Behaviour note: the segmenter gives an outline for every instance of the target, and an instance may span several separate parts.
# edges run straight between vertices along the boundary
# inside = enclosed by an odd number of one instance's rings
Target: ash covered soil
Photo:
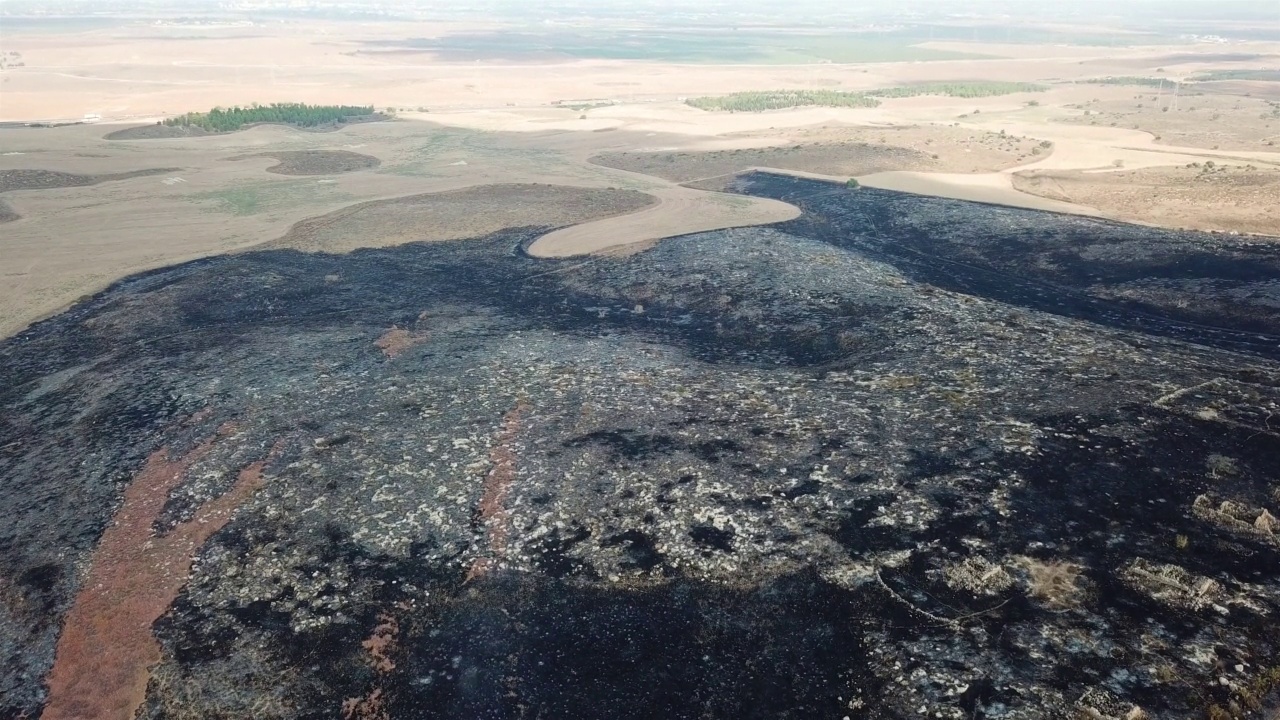
[[[266,157],[278,160],[277,164],[266,168],[267,172],[284,175],[305,176],[337,174],[375,168],[382,162],[376,157],[346,150],[306,150],[302,151],[282,151],[258,153],[227,158],[231,161],[257,157]]]
[[[545,229],[518,229],[475,239],[325,255],[279,250],[212,258],[133,277],[0,346],[0,716],[76,717],[255,718],[1216,718],[1261,716],[1280,679],[1280,311],[1280,249],[1271,244],[751,174],[735,190],[797,203],[806,213],[787,224],[683,236],[628,257],[534,261],[521,250]]]

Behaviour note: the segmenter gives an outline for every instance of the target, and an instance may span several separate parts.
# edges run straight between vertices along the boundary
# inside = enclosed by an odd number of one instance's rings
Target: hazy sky
[[[1225,21],[1254,19],[1280,22],[1280,0],[312,0],[301,2],[297,0],[0,0],[0,14],[98,14],[108,12],[136,16],[177,12],[225,15],[272,8],[349,10],[366,9],[395,14],[407,13],[419,16],[495,15],[502,18],[562,15],[620,17],[667,8],[687,13],[717,13],[733,16],[749,14],[806,21],[828,17],[902,17],[933,18],[958,15],[1023,18],[1072,23],[1090,21],[1104,24],[1120,19],[1160,18],[1165,20],[1194,19]]]

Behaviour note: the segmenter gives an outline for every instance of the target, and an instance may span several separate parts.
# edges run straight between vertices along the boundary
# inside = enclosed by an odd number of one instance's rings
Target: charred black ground
[[[163,447],[177,457],[232,420],[237,428],[191,468],[154,527],[162,533],[229,488],[244,465],[268,457],[267,484],[200,550],[189,584],[155,628],[165,659],[152,673],[145,718],[762,717],[967,718],[1134,717],[1135,707],[1160,718],[1243,717],[1263,706],[1280,673],[1280,546],[1273,514],[1280,506],[1280,249],[1262,240],[1183,233],[756,174],[739,181],[738,191],[795,202],[806,214],[789,224],[678,237],[632,257],[548,262],[523,255],[538,230],[337,255],[271,251],[208,259],[134,277],[0,346],[0,635],[0,715],[39,714],[61,620],[76,597],[89,555],[147,454]],[[393,358],[374,344],[394,326],[407,338]]]

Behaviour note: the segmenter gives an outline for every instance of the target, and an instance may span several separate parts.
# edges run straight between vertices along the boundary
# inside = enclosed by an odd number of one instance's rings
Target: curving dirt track
[[[650,190],[660,200],[657,205],[632,213],[588,222],[554,231],[539,238],[527,249],[534,257],[564,257],[596,253],[606,250],[656,241],[665,238],[692,233],[781,222],[799,217],[800,210],[793,205],[775,200],[728,195],[683,187],[672,187]]]
[[[654,206],[655,197],[633,190],[590,188],[544,184],[505,183],[470,187],[452,191],[421,194],[361,203],[295,224],[284,237],[261,246],[265,248],[293,248],[307,251],[346,252],[359,248],[383,247],[411,242],[448,240],[479,236],[505,229],[524,226],[555,227],[597,221]]]

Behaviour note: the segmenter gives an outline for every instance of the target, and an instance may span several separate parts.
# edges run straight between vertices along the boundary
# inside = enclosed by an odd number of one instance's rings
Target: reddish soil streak
[[[192,464],[208,453],[215,441],[233,429],[224,425],[216,435],[177,460],[169,460],[166,448],[153,453],[125,491],[123,503],[95,549],[87,577],[66,620],[57,647],[54,664],[48,677],[49,699],[42,720],[131,720],[144,699],[150,668],[161,659],[159,647],[152,634],[152,623],[166,611],[187,579],[195,551],[229,521],[235,509],[263,484],[262,469],[272,456],[243,468],[231,490],[201,507],[193,518],[161,537],[151,531],[169,496]]]
[[[493,466],[484,483],[482,496],[478,506],[479,517],[485,523],[488,552],[487,556],[478,558],[471,566],[464,583],[483,575],[488,571],[493,558],[506,551],[508,531],[506,500],[516,475],[516,458],[511,446],[520,428],[521,415],[527,406],[522,399],[504,418],[504,426],[490,455]]]
[[[369,638],[362,642],[362,646],[369,654],[371,664],[376,671],[383,674],[391,672],[396,666],[391,654],[394,650],[399,631],[398,621],[392,616],[382,612],[379,616],[379,623]]]
[[[396,666],[392,655],[396,650],[400,627],[395,617],[388,612],[381,612],[378,617],[379,621],[369,638],[362,642],[362,646],[369,654],[368,660],[380,678],[392,672]],[[376,685],[366,696],[344,699],[341,710],[344,720],[390,720],[382,696],[382,688]]]
[[[376,688],[367,696],[363,698],[351,698],[344,701],[342,707],[342,713],[344,720],[389,720],[389,716],[386,710],[381,688]]]

